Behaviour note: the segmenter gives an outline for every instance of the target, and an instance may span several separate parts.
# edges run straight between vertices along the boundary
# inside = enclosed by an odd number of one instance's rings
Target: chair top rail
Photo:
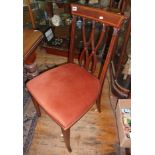
[[[80,16],[90,19],[103,23],[108,25],[113,26],[117,28],[120,28],[123,22],[127,17],[126,17],[123,15],[118,14],[101,9],[90,7],[77,4],[73,4],[72,2],[71,7],[71,14],[73,15]]]

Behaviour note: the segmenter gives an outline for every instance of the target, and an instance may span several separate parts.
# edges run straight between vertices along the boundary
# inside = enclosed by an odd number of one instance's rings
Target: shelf
[[[43,46],[48,54],[53,54],[54,55],[68,57],[69,49],[65,48],[63,48],[52,46],[43,45]],[[78,59],[79,58],[79,54],[75,52],[74,57],[74,58]]]

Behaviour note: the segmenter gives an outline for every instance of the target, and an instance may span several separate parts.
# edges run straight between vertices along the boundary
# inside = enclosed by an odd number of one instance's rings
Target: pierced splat
[[[98,49],[100,46],[103,40],[104,39],[106,26],[103,23],[102,28],[102,32],[101,32],[98,40],[95,46],[95,40],[94,38],[96,25],[95,25],[96,23],[93,19],[92,24],[92,28],[90,34],[89,40],[87,42],[86,37],[86,20],[85,18],[81,18],[83,19],[82,30],[83,45],[83,49],[80,56],[79,61],[80,65],[84,67],[89,71],[94,72],[96,68],[97,60],[96,54]],[[91,46],[91,51],[89,51],[89,46]],[[91,64],[91,68],[90,66]]]

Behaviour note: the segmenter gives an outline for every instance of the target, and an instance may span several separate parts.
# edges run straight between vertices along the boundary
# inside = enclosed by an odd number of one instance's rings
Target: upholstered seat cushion
[[[89,73],[83,68],[76,64],[68,63],[45,72],[35,78],[31,80],[27,83],[27,87],[29,91],[36,100],[38,103],[52,118],[54,120],[65,130],[69,128],[85,114],[91,107],[95,102],[99,94],[100,90],[100,83],[98,79]]]

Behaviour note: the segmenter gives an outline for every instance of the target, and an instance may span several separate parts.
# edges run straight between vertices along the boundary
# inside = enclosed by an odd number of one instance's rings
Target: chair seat
[[[83,68],[76,64],[68,63],[55,68],[45,72],[41,74],[27,83],[27,87],[29,91],[31,94],[42,108],[51,116],[53,120],[57,123],[65,130],[69,128],[83,116],[92,106],[95,102],[99,94],[101,86],[100,85],[100,81],[94,76],[89,73]]]

